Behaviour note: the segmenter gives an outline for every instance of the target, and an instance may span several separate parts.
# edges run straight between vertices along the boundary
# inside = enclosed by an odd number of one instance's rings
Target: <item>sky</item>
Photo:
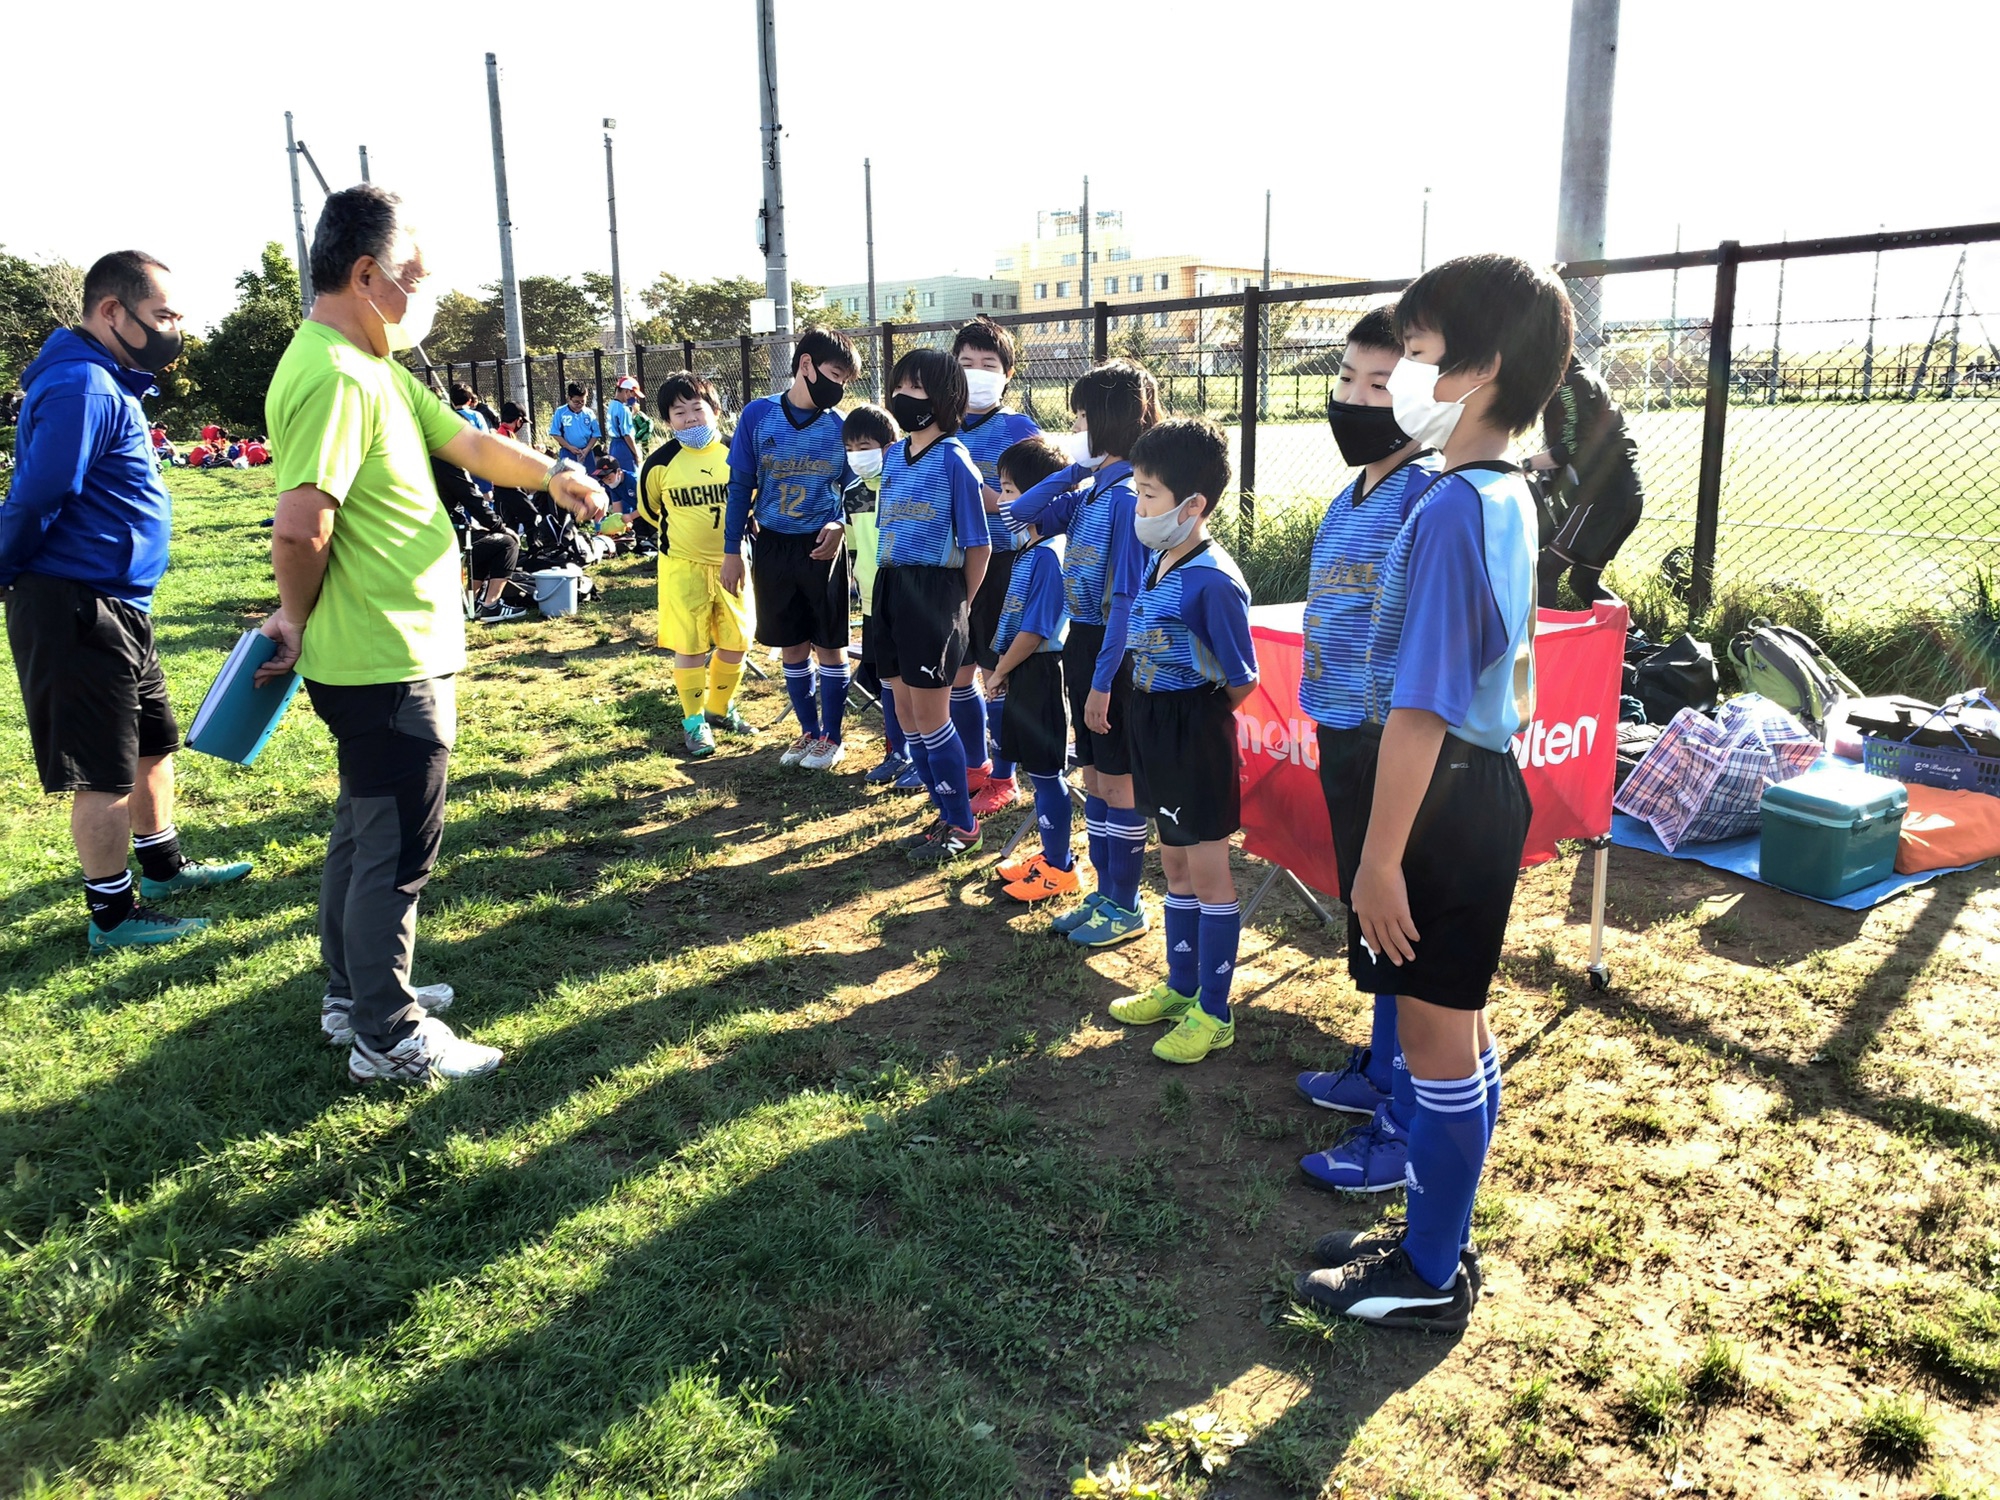
[[[996,252],[1033,234],[1036,210],[1075,205],[1087,172],[1095,207],[1122,209],[1135,250],[1253,264],[1261,257],[1265,189],[1272,190],[1274,261],[1286,267],[1367,276],[1409,275],[1417,265],[1423,193],[1430,188],[1429,258],[1496,248],[1545,262],[1552,256],[1570,4],[1565,0],[1406,0],[1374,5],[1313,1],[1017,0],[999,6],[776,0],[789,259],[794,278],[830,284],[864,277],[863,158],[872,158],[879,279],[990,272]],[[88,261],[107,248],[137,244],[175,267],[179,301],[199,329],[229,310],[233,279],[271,238],[293,246],[284,110],[334,186],[358,179],[357,146],[369,146],[374,179],[404,196],[441,284],[471,289],[499,274],[483,54],[499,55],[517,264],[521,275],[609,269],[602,117],[616,118],[621,260],[631,297],[662,269],[688,277],[762,273],[754,230],[760,195],[754,3],[613,7],[383,5],[341,10],[183,0],[169,9],[108,0],[81,12],[37,5],[11,17],[0,125],[16,144],[0,239],[11,252]],[[1983,0],[1897,0],[1893,26],[1848,0],[1623,0],[1606,247],[1615,256],[1694,246],[2000,219],[2000,179],[1978,121],[1978,75],[1952,66],[2000,54],[2000,8]],[[1866,312],[1866,258],[1790,268],[1787,321]],[[1882,310],[1934,314],[1957,251],[1885,257]],[[1666,311],[1666,278],[1621,281],[1612,316]],[[1973,251],[1967,287],[2000,317],[2000,250]],[[1745,317],[1770,319],[1776,268],[1744,272]],[[1701,311],[1710,282],[1684,277],[1680,311]],[[321,194],[305,178],[308,233]]]

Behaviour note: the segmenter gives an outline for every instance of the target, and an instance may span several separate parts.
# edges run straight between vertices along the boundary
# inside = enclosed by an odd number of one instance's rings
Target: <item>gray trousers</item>
[[[352,1028],[374,1050],[388,1050],[413,1033],[423,1014],[410,983],[418,902],[440,849],[448,758],[456,731],[455,681],[450,676],[394,684],[336,685],[305,681],[311,701],[336,741],[340,788],[322,882],[319,925],[328,996],[352,999]]]

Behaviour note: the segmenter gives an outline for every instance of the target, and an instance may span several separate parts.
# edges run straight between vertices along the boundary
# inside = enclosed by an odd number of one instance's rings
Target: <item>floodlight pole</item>
[[[1270,363],[1268,308],[1266,303],[1259,301],[1259,372],[1258,419],[1262,420],[1268,408],[1268,395]],[[1264,241],[1261,289],[1267,295],[1271,288],[1271,227],[1272,193],[1267,187],[1264,224]]]
[[[1767,385],[1766,406],[1775,405],[1782,381],[1781,345],[1784,290],[1787,261],[1781,257],[1778,264],[1778,272],[1771,357],[1772,367],[1770,380]]]
[[[293,115],[291,111],[285,111],[288,162],[298,258],[299,289],[302,315],[310,313],[313,300],[311,289],[309,263],[298,162],[298,149],[294,135]]]
[[[364,144],[359,147],[360,178],[363,183],[371,182],[368,147]]]
[[[496,54],[489,52],[484,55],[489,99],[490,132],[494,165],[507,362],[512,370],[508,385],[511,398],[526,411],[530,397],[520,290],[515,272]]]
[[[758,0],[759,101],[764,199],[761,218],[766,268],[766,293],[774,305],[774,335],[770,347],[769,372],[773,394],[789,385],[793,360],[793,316],[785,242],[780,119],[775,31],[775,0]]]
[[[1565,263],[1602,259],[1605,252],[1611,129],[1620,0],[1572,0],[1566,101],[1555,259]],[[1579,355],[1594,365],[1601,340],[1602,313],[1598,278],[1586,278],[1571,285],[1576,327],[1575,341]]]
[[[1427,269],[1428,212],[1431,187],[1427,186],[1423,190],[1423,194],[1420,225],[1420,243],[1419,266],[1420,275]]]
[[[1664,385],[1664,399],[1667,410],[1672,410],[1674,378],[1677,372],[1678,342],[1678,291],[1679,269],[1677,264],[1671,276],[1668,342],[1668,352]],[[1680,254],[1682,238],[1682,225],[1676,225],[1675,255]]]
[[[617,224],[613,140],[611,132],[615,127],[615,120],[607,117],[603,120],[610,239],[614,342],[616,349],[616,374],[622,378],[627,374],[626,332]]]
[[[872,207],[872,161],[864,157],[864,194],[867,264],[867,314],[868,326],[872,329],[878,327]]]
[[[1874,253],[1874,260],[1870,310],[1862,371],[1862,390],[1861,399],[1865,402],[1872,399],[1875,334],[1876,330],[1881,254],[1879,246]],[[1878,224],[1878,231],[1885,228],[1885,224]]]
[[[1081,214],[1081,265],[1082,273],[1080,283],[1082,309],[1088,314],[1091,307],[1090,209],[1089,180],[1087,174],[1083,179],[1083,192]]]

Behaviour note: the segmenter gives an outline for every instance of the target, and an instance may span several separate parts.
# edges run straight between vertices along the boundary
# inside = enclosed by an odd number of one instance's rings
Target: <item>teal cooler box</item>
[[[1820,899],[1834,899],[1892,876],[1908,797],[1903,783],[1856,769],[1822,765],[1788,781],[1766,787],[1761,800],[1760,878],[1776,886]]]

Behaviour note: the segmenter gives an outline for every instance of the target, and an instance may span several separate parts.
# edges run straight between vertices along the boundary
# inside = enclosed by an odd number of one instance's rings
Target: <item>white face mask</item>
[[[1009,378],[1003,373],[981,369],[965,368],[963,372],[968,394],[967,409],[972,412],[982,412],[996,407],[1002,398]]]
[[[1192,496],[1171,511],[1155,516],[1134,516],[1134,536],[1144,546],[1156,552],[1164,552],[1180,545],[1191,537],[1201,518],[1198,513],[1182,516],[1181,512],[1201,497]]]
[[[1096,454],[1091,451],[1088,430],[1069,433],[1063,440],[1072,463],[1081,467],[1094,469],[1103,463],[1105,455]]]
[[[851,450],[847,455],[848,463],[856,475],[864,480],[875,477],[881,473],[883,462],[883,451],[879,449]]]
[[[1398,361],[1387,382],[1396,424],[1410,440],[1431,448],[1443,448],[1464,413],[1464,396],[1453,402],[1439,402],[1433,394],[1440,375],[1439,367],[1403,358]]]
[[[391,322],[372,299],[365,299],[383,320],[385,340],[389,354],[403,353],[419,346],[431,331],[437,304],[437,293],[431,288],[434,279],[426,277],[426,284],[414,292],[405,292],[406,306],[400,321]],[[402,290],[400,282],[396,282],[398,289]]]

